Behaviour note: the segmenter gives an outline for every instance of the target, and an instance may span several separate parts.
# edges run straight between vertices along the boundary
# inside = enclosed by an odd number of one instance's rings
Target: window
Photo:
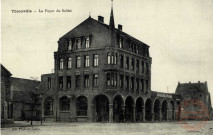
[[[69,69],[73,68],[72,67],[72,58],[68,58],[67,67]]]
[[[150,64],[146,63],[146,74],[149,75],[149,65]]]
[[[47,79],[48,85],[48,89],[51,89],[51,77],[48,77]]]
[[[126,69],[129,69],[129,57],[126,57],[126,61],[125,66]]]
[[[60,111],[69,111],[70,109],[70,100],[66,97],[62,97],[60,100]]]
[[[77,116],[86,116],[87,114],[87,98],[83,96],[81,96],[77,98],[77,106],[76,104],[77,108]]]
[[[89,55],[88,55],[86,57],[85,55],[85,60],[84,64],[85,62],[85,67],[89,67],[89,63],[90,63],[89,59]]]
[[[136,51],[137,55],[139,52],[139,48],[140,47],[136,46]]]
[[[122,55],[120,55],[120,67],[123,68],[124,64],[123,59],[124,61],[124,56]]]
[[[114,60],[114,64],[117,64],[117,53],[115,53]]]
[[[139,71],[139,60],[137,58],[136,63],[136,69],[138,73]]]
[[[126,76],[126,88],[129,89],[129,76]]]
[[[77,49],[81,48],[81,44],[80,39],[77,39],[76,42],[76,49]]]
[[[111,64],[110,55],[110,53],[107,53],[107,63],[110,64]]]
[[[80,85],[81,81],[80,75],[76,75],[76,88],[80,88],[81,84]]]
[[[123,75],[120,75],[120,88],[123,88]]]
[[[131,89],[134,89],[134,77],[131,77],[131,83],[130,86],[131,84]]]
[[[136,89],[139,90],[139,79],[137,77],[136,82]]]
[[[134,70],[135,64],[134,66],[135,62],[134,58],[132,58],[131,65],[131,69]]]
[[[114,64],[114,53],[112,53],[111,56],[111,64]]]
[[[59,88],[62,89],[63,89],[63,77],[61,77],[63,76],[59,77]]]
[[[143,74],[145,70],[144,69],[144,62],[142,60],[142,72]]]
[[[150,89],[149,88],[149,82],[150,81],[146,80],[146,90]]]
[[[79,68],[81,67],[81,56],[78,56],[76,61],[76,65],[78,69]]]
[[[110,73],[112,74],[108,73],[107,74],[107,86],[117,86],[117,73]]]
[[[87,87],[85,88],[89,87],[89,75],[84,75],[84,87]]]
[[[69,40],[68,45],[68,49],[69,51],[72,50],[72,42],[73,41]]]
[[[64,63],[62,57],[60,60],[59,69],[63,69],[63,65]]]
[[[85,44],[86,48],[89,48],[90,46],[90,41],[88,36],[85,40]]]
[[[110,80],[110,73],[107,73],[107,86],[110,86],[111,85]]]
[[[119,47],[122,48],[123,48],[123,38],[120,38],[119,41]]]
[[[68,89],[71,88],[71,76],[67,76],[67,87]]]
[[[94,66],[98,66],[98,55],[96,53],[94,56]]]
[[[141,85],[142,89],[142,92],[144,92],[144,81],[145,80],[141,79],[141,83],[142,87]]]
[[[98,76],[99,75],[95,74],[93,76],[93,85],[94,87],[98,87]]]

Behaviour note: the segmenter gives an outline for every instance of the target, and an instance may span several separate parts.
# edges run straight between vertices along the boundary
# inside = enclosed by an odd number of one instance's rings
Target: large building
[[[113,9],[111,10],[109,25],[104,23],[104,17],[98,15],[98,21],[90,17],[91,16],[60,38],[58,42],[58,50],[54,54],[55,68],[54,73],[41,75],[41,87],[44,92],[42,104],[42,114],[45,120],[70,121],[123,122],[156,121],[164,121],[177,119],[176,116],[180,111],[178,108],[182,98],[180,94],[175,94],[163,93],[151,91],[151,69],[152,59],[149,53],[149,46],[135,38],[122,31],[122,24],[115,28]]]

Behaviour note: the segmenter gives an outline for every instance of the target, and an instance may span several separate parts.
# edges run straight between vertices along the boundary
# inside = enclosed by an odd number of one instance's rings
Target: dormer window
[[[77,39],[76,42],[76,49],[77,49],[81,48],[81,44],[80,39]]]
[[[139,52],[139,48],[140,47],[136,46],[136,51],[137,55]]]
[[[123,39],[121,37],[119,40],[119,47],[122,48],[123,48]]]
[[[89,37],[86,37],[85,42],[85,44],[86,48],[90,48],[90,42]]]
[[[72,48],[72,42],[73,41],[69,40],[68,45],[68,50],[70,51]]]

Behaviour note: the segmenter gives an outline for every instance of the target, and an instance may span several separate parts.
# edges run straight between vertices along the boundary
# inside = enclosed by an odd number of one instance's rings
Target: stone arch
[[[94,96],[93,100],[94,110],[94,121],[97,122],[108,122],[109,120],[109,99],[107,95],[103,94],[99,94],[99,95]]]
[[[113,122],[123,122],[124,120],[124,101],[122,96],[121,95],[117,95],[114,97],[113,104]]]
[[[134,118],[134,100],[132,96],[128,96],[125,101],[125,120],[131,122],[133,122]]]
[[[180,101],[176,101],[176,107],[177,105],[176,109],[177,107],[176,112],[176,118],[175,116],[176,120],[180,120],[181,110],[181,106],[179,105],[181,105]]]
[[[144,101],[142,97],[138,97],[136,100],[136,121],[138,122],[139,121],[143,121],[143,113],[144,105]]]
[[[162,120],[164,121],[168,120],[168,112],[167,114],[168,106],[168,102],[165,100],[162,101],[162,106],[161,110],[162,114]]]
[[[87,116],[88,102],[88,100],[86,96],[82,95],[80,95],[79,97],[78,95],[76,102],[76,106],[77,116]]]
[[[149,98],[148,98],[145,103],[145,120],[147,121],[151,121],[152,119],[152,108],[153,104],[152,106],[152,100]]]
[[[175,113],[175,105],[173,100],[170,100],[169,105],[169,120],[174,120],[175,116],[174,117]]]
[[[159,99],[155,99],[154,103],[153,101],[154,109],[153,107],[154,111],[154,121],[160,121],[161,119],[160,112],[161,114],[160,110],[161,111],[160,107],[161,109],[161,104]]]

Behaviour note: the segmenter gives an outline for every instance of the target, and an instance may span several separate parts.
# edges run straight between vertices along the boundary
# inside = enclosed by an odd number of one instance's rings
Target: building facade
[[[80,121],[99,122],[131,122],[154,121],[160,121],[177,120],[180,112],[179,106],[181,102],[182,98],[180,94],[173,94],[151,91],[151,69],[152,59],[149,54],[149,46],[133,37],[122,31],[122,24],[115,28],[113,10],[112,8],[111,11],[109,25],[104,23],[104,17],[98,15],[98,21],[90,17],[60,38],[58,42],[58,50],[54,54],[55,68],[54,73],[41,75],[41,88],[44,92],[42,103],[42,113],[44,120],[65,121],[72,121],[76,122]]]

